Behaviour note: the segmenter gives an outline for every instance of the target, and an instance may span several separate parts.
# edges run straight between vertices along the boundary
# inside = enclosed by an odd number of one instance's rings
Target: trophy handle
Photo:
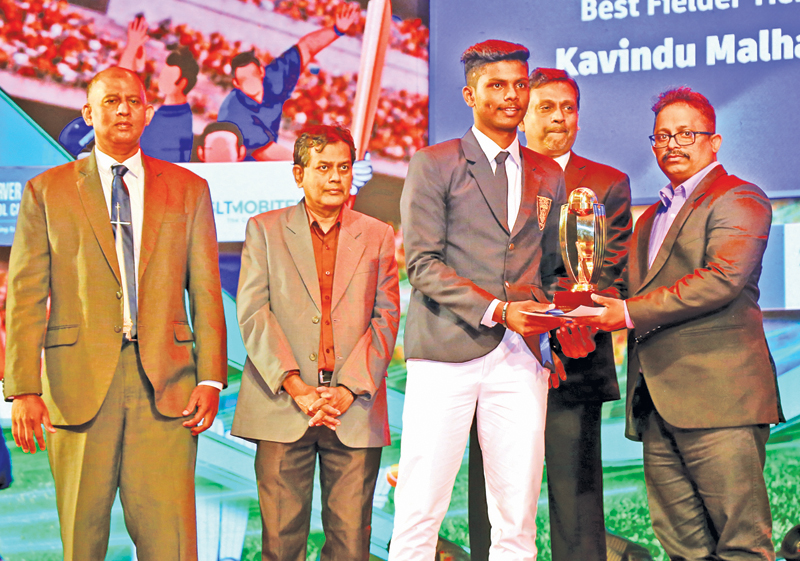
[[[577,269],[570,256],[570,252],[568,250],[567,231],[569,210],[569,204],[564,204],[561,208],[559,224],[559,244],[561,248],[562,258],[569,277],[573,284],[577,284],[578,280],[573,271]]]
[[[594,219],[594,223],[595,243],[593,261],[593,272],[590,284],[597,285],[602,274],[603,259],[606,245],[606,219],[605,208],[603,204],[596,203],[593,205]]]

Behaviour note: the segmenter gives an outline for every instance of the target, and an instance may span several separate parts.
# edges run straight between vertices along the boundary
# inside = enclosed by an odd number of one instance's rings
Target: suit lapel
[[[358,264],[365,249],[365,245],[358,239],[362,234],[360,223],[357,219],[357,215],[345,207],[343,212],[341,229],[339,235],[333,283],[331,309],[335,309],[342,297],[354,274]]]
[[[668,231],[652,265],[648,271],[643,281],[642,286],[649,282],[663,266],[670,254],[680,232],[684,224],[696,206],[697,201],[701,198],[712,184],[720,177],[727,174],[721,166],[717,166],[715,169],[711,170],[705,178],[700,182],[692,193],[687,199],[671,225]]]
[[[567,197],[577,187],[581,186],[581,183],[586,175],[586,165],[582,158],[573,153],[572,153],[564,171]]]
[[[308,293],[311,297],[318,310],[321,310],[321,299],[314,252],[308,219],[303,200],[294,209],[288,218],[285,238],[287,247]]]
[[[485,154],[478,143],[470,129],[461,140],[461,144],[468,166],[468,171],[476,181],[481,192],[496,219],[508,234],[507,211],[507,192],[496,188],[495,178]]]
[[[530,156],[528,150],[521,147],[521,181],[522,191],[519,211],[515,220],[512,234],[512,238],[523,228],[532,215],[537,216],[537,198],[539,191],[539,184],[536,164]]]
[[[145,184],[144,189],[144,206],[140,252],[139,257],[139,282],[141,282],[155,246],[162,224],[166,206],[168,185],[161,177],[161,173],[149,158],[143,155],[144,173]]]
[[[631,247],[631,257],[629,263],[631,273],[629,280],[631,288],[637,293],[644,287],[643,281],[648,271],[648,260],[649,242],[655,215],[660,203],[658,203],[647,208],[637,222],[635,240]]]
[[[113,231],[110,222],[108,208],[97,168],[94,152],[83,161],[83,165],[79,164],[78,171],[77,189],[85,212],[103,253],[118,282],[120,282],[121,276],[116,253]]]

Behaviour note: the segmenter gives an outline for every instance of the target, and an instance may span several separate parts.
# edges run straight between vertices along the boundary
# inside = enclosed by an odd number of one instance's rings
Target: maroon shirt
[[[338,240],[342,218],[341,210],[335,222],[327,233],[323,232],[317,221],[309,214],[311,234],[319,283],[322,308],[320,321],[321,329],[320,345],[318,356],[318,369],[333,372],[335,364],[335,356],[332,325],[331,320],[331,302],[335,264],[338,245]]]

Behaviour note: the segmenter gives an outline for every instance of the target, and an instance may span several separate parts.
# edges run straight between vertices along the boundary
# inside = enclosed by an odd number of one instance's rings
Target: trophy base
[[[554,295],[554,300],[553,302],[558,309],[567,312],[571,311],[580,306],[595,307],[599,306],[590,298],[592,294],[597,292],[593,290],[588,290],[584,291],[576,291],[556,292]]]

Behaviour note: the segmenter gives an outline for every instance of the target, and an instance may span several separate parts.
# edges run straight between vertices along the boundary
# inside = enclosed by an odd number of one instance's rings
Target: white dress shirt
[[[138,274],[144,210],[144,190],[145,180],[141,150],[122,163],[128,170],[123,179],[128,189],[131,209],[131,220],[133,231],[135,273],[137,281],[135,285],[138,291]],[[112,166],[121,165],[115,159],[95,147],[95,157],[108,212],[111,220],[112,189],[113,177]],[[132,326],[128,295],[128,286],[126,282],[121,282],[123,292],[124,312],[124,333],[129,333]],[[116,252],[122,278],[127,278],[127,272],[125,268],[124,250],[121,236],[116,237]],[[208,385],[220,390],[224,387],[220,382],[212,381],[202,381],[197,385]]]
[[[503,149],[473,125],[472,131],[489,162],[493,173],[495,173],[497,166],[495,159],[500,152],[507,151],[509,155],[505,162],[508,185],[507,214],[508,231],[512,231],[521,204],[522,188],[520,144],[516,136],[509,148]],[[481,324],[491,328],[498,324],[493,319],[494,310],[501,301],[495,298],[485,312],[482,319]],[[516,337],[522,337],[515,333]]]

